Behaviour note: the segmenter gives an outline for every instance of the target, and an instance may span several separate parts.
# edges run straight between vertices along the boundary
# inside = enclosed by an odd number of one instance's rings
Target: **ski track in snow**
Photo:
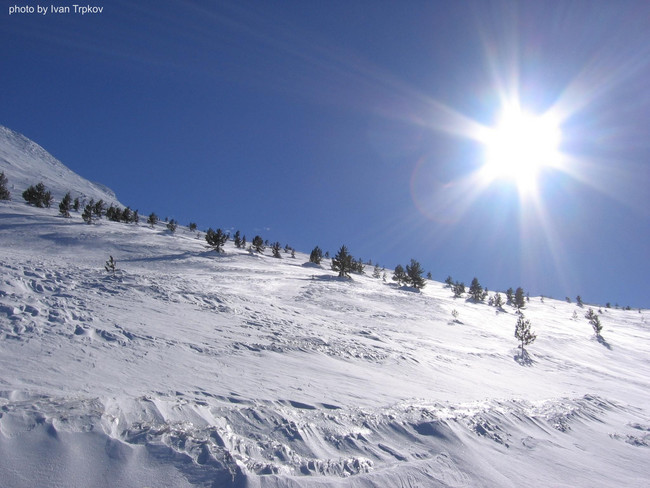
[[[86,226],[77,214],[65,220],[53,209],[30,208],[15,197],[13,202],[0,202],[0,472],[4,486],[101,486],[312,487],[647,486],[650,474],[649,352],[648,311],[603,310],[603,341],[598,342],[584,316],[585,308],[547,298],[532,297],[525,311],[539,337],[522,359],[513,336],[516,313],[507,305],[501,310],[455,298],[443,284],[430,281],[421,293],[365,276],[339,280],[324,261],[323,267],[303,266],[308,256],[298,252],[296,259],[254,255],[228,244],[223,255],[207,249],[202,238],[182,227],[173,236],[163,227],[106,222]],[[36,159],[43,150],[22,142],[5,154],[5,162],[23,146]],[[115,275],[106,272],[102,266],[111,254],[118,261]],[[90,194],[99,187],[80,187],[77,193]],[[47,174],[49,166],[40,171],[33,162],[32,174]]]

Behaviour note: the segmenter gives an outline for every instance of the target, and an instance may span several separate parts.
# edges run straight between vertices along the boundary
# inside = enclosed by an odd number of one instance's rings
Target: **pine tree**
[[[408,277],[402,265],[398,264],[395,268],[393,273],[392,280],[397,282],[398,286],[401,286],[402,284],[407,282]]]
[[[576,298],[576,303],[579,307],[583,307],[584,305],[582,299],[580,295],[579,294]]]
[[[506,302],[507,304],[511,304],[513,302],[513,298],[514,292],[511,286],[506,292]]]
[[[72,200],[70,193],[71,192],[68,192],[61,201],[59,205],[59,211],[62,216],[66,217],[70,217],[70,212]]]
[[[322,250],[317,246],[311,251],[310,255],[309,262],[315,264],[320,265],[322,260],[323,256]]]
[[[465,286],[463,282],[457,282],[452,286],[453,294],[454,292],[454,297],[457,298],[461,297],[464,292],[465,294]]]
[[[352,271],[353,271],[358,274],[364,274],[365,265],[364,265],[363,261],[360,257],[357,261],[353,260],[352,267]]]
[[[73,206],[73,210],[76,212],[78,212],[80,208],[80,204],[81,205],[79,197],[77,197],[74,199]]]
[[[93,209],[94,215],[98,218],[102,219],[101,218],[104,213],[106,206],[105,202],[101,199],[100,200],[94,203],[94,207]]]
[[[452,288],[454,284],[452,277],[450,275],[446,278],[445,283],[448,288]]]
[[[94,215],[93,211],[93,207],[91,204],[87,204],[84,208],[82,215],[82,219],[88,224],[92,224],[93,219]]]
[[[272,244],[271,248],[272,252],[272,256],[276,258],[282,258],[281,253],[281,247],[280,243],[276,241],[276,242]]]
[[[152,228],[157,224],[159,219],[157,215],[156,214],[152,212],[148,217],[147,222],[148,225]]]
[[[502,308],[504,304],[502,296],[497,292],[494,297],[493,300],[493,305],[497,308]]]
[[[192,232],[196,231],[197,228],[197,224],[193,222],[190,222],[188,226],[188,229]]]
[[[477,278],[474,277],[470,286],[469,291],[469,296],[475,303],[482,302],[485,298],[484,291]]]
[[[0,172],[0,200],[10,200],[11,196],[9,191],[7,187],[8,181],[7,177],[5,176],[4,172]]]
[[[234,235],[233,239],[234,243],[237,248],[241,248],[242,246],[241,234],[239,230],[237,230]]]
[[[406,266],[406,272],[408,283],[415,288],[419,290],[425,287],[426,285],[425,279],[422,277],[423,273],[420,263],[413,259],[411,259],[410,264]]]
[[[133,212],[128,206],[122,211],[121,216],[121,221],[127,223],[131,223],[132,221],[133,216]]]
[[[45,207],[50,208],[53,201],[53,198],[51,194],[46,188],[44,184],[41,182],[36,185],[28,187],[23,193],[22,195],[26,202],[41,208]]]
[[[176,230],[178,225],[177,221],[175,219],[171,219],[167,224],[167,228],[172,234],[175,233]]]
[[[116,269],[116,262],[112,256],[110,256],[108,261],[106,261],[105,266],[106,271],[112,273],[114,276]]]
[[[535,341],[537,335],[531,331],[531,324],[529,320],[525,318],[521,313],[517,320],[515,331],[514,335],[516,339],[520,341],[521,347],[522,357],[524,353],[524,346],[528,345]]]
[[[345,245],[343,245],[340,249],[336,255],[332,260],[331,269],[339,272],[339,277],[345,277],[349,278],[349,274],[353,268],[353,257],[349,253]]]
[[[224,249],[223,248],[229,237],[229,235],[223,232],[219,227],[216,232],[211,228],[209,228],[205,236],[206,241],[208,245],[214,248],[217,253],[223,253]]]
[[[591,307],[585,315],[595,332],[597,337],[601,338],[602,325],[598,316]]]
[[[257,235],[253,238],[252,245],[253,249],[257,252],[259,253],[263,253],[265,249],[265,245],[263,240],[261,236]]]
[[[378,264],[376,264],[373,270],[373,278],[375,278],[379,279],[381,276],[381,270]]]
[[[525,298],[523,289],[520,287],[518,287],[515,292],[514,301],[514,306],[519,309],[524,308],[525,306]]]

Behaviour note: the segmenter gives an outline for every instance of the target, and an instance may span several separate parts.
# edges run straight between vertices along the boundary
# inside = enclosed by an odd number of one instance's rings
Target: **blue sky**
[[[648,308],[650,265],[650,89],[650,5],[647,1],[441,2],[334,1],[330,2],[122,1],[88,2],[105,8],[98,15],[9,15],[7,5],[1,15],[0,123],[29,136],[83,177],[109,185],[125,205],[204,228],[240,229],[250,239],[256,234],[308,252],[316,245],[333,253],[344,243],[355,256],[391,267],[415,258],[440,281],[450,276],[468,284],[475,276],[491,290],[522,286],[533,295],[582,297],[586,302]],[[496,124],[502,105],[515,101],[532,114],[560,113],[562,165],[539,171],[534,192],[526,195],[507,177],[488,182],[479,176],[485,161],[485,147],[476,134]]]

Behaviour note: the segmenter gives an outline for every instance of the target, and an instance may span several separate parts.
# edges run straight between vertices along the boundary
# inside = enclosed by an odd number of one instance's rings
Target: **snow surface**
[[[524,311],[538,337],[522,359],[514,335],[517,314],[509,305],[502,310],[453,297],[449,288],[431,280],[420,293],[366,275],[343,281],[328,266],[306,265],[307,254],[279,259],[226,246],[224,255],[207,249],[202,234],[181,228],[173,235],[166,228],[102,221],[88,226],[76,212],[68,219],[58,216],[57,210],[28,207],[14,188],[11,202],[0,202],[0,485],[10,487],[52,486],[57,487],[318,487],[609,486],[646,487],[650,482],[650,330],[647,311],[602,309],[603,341],[597,340],[584,315],[588,307],[532,296]],[[86,196],[110,201],[108,191],[75,175],[34,143],[6,129],[0,130],[0,169],[18,189],[41,178],[58,196],[71,189]],[[118,261],[115,276],[103,270],[110,254]]]

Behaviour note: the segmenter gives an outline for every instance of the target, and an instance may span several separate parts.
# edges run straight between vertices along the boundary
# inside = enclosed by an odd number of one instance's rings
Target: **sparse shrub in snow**
[[[415,260],[416,259],[411,259],[410,264],[406,266],[407,282],[412,286],[417,289],[421,289],[425,287],[426,283],[424,278],[422,277],[423,273],[420,263]]]
[[[148,216],[147,223],[152,228],[156,225],[159,219],[157,215],[153,212]]]
[[[229,238],[229,234],[225,233],[219,227],[216,232],[210,227],[206,233],[205,239],[209,246],[213,247],[216,252],[221,253],[223,252],[223,247]]]
[[[176,220],[172,219],[167,223],[167,228],[171,233],[175,233],[178,224]]]
[[[339,277],[349,277],[349,273],[353,270],[353,257],[348,251],[344,244],[340,249],[337,254],[332,260],[331,266],[332,270],[339,272]]]
[[[433,279],[432,275],[433,274],[429,271],[426,276],[428,280],[432,280]]]
[[[47,190],[44,184],[41,182],[34,186],[33,185],[24,191],[22,195],[26,202],[41,208],[45,207],[50,208],[53,201],[53,198],[50,191]]]
[[[520,341],[520,345],[522,354],[523,357],[524,351],[524,346],[528,345],[534,342],[536,338],[536,334],[531,330],[531,324],[529,320],[524,317],[523,313],[521,313],[518,318],[517,321],[514,335],[516,339]]]
[[[320,265],[323,257],[323,253],[319,246],[317,246],[311,251],[310,255],[309,262],[312,263]]]
[[[578,318],[578,315],[576,310],[574,310],[572,315],[572,319],[575,320],[579,319]]]
[[[255,252],[262,253],[264,252],[265,246],[264,242],[261,236],[257,235],[253,238],[252,245],[252,247]]]
[[[576,302],[578,306],[583,307],[584,305],[582,299],[580,295],[579,294],[576,298]]]
[[[602,325],[598,316],[591,307],[590,307],[585,315],[595,332],[597,337],[599,338],[601,337]]]
[[[188,226],[189,230],[192,232],[196,231],[197,227],[197,224],[193,222],[190,222]]]
[[[453,279],[450,275],[446,278],[445,283],[448,288],[452,288],[454,284]]]
[[[271,248],[272,252],[272,256],[276,258],[281,258],[281,247],[280,243],[276,241],[276,242],[272,244]]]
[[[7,179],[4,173],[5,172],[0,172],[0,200],[10,200],[11,198],[10,193],[7,187],[8,180]]]
[[[116,269],[116,262],[112,256],[109,256],[109,260],[105,262],[105,267],[106,271],[113,274],[114,276]]]
[[[72,201],[71,195],[69,191],[64,197],[60,203],[59,206],[59,211],[62,216],[66,217],[70,217],[70,212]]]
[[[379,279],[381,276],[381,270],[378,264],[376,264],[373,270],[373,278]]]
[[[291,252],[291,256],[292,258],[296,258],[295,249],[292,249]]]
[[[451,313],[453,318],[454,318],[454,322],[459,323],[460,323],[459,319],[458,321],[459,313],[456,309],[453,309]]]
[[[399,264],[395,267],[394,272],[392,278],[393,281],[396,281],[399,286],[406,282],[407,278],[404,268]]]
[[[502,308],[504,304],[504,302],[502,296],[498,292],[494,295],[493,300],[493,305],[497,308]]]

